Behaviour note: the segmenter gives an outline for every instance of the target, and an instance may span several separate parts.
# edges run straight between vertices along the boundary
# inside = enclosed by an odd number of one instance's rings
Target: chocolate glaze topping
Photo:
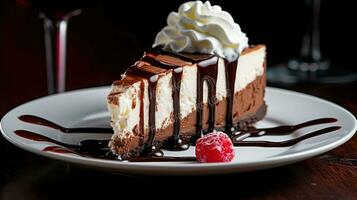
[[[203,60],[198,63],[197,73],[197,100],[196,104],[197,106],[196,110],[197,110],[196,134],[196,138],[202,137],[203,131],[202,133],[203,100],[203,94],[204,82],[206,82],[208,86],[208,97],[209,115],[209,119],[208,123],[209,125],[208,132],[213,132],[215,125],[215,117],[216,95],[216,87],[218,71],[218,61],[219,59],[216,55],[206,60]]]
[[[139,117],[140,117],[139,121],[140,125],[140,144],[138,145],[143,146],[144,146],[144,100],[143,102],[144,96],[144,90],[145,88],[144,83],[142,80],[140,83],[140,91],[141,89],[140,96],[140,100],[141,98],[140,105],[140,112]]]
[[[132,66],[127,70],[126,75],[137,76],[148,79],[148,85],[149,107],[149,136],[147,140],[144,144],[144,149],[142,153],[145,154],[149,155],[156,154],[162,154],[161,150],[157,149],[155,146],[154,141],[156,133],[156,119],[155,115],[156,111],[156,93],[157,83],[159,79],[160,71],[157,72],[153,71],[145,70],[147,65],[139,63],[135,66]],[[141,104],[140,113],[141,122],[143,122],[143,116],[144,118],[143,109],[143,104]],[[143,79],[141,84],[142,86],[141,90],[142,96],[141,102],[143,102],[143,94],[144,90],[143,85]],[[141,124],[141,131],[145,130],[143,129],[143,123],[139,123]],[[143,132],[141,133],[142,139],[143,141],[144,139],[143,135],[144,136]]]
[[[162,55],[169,55],[191,63],[196,63],[198,68],[197,71],[197,97],[196,106],[197,104],[196,113],[196,133],[195,137],[190,138],[192,143],[193,143],[204,134],[202,125],[203,107],[203,92],[204,82],[207,83],[209,92],[208,93],[209,119],[208,123],[209,125],[207,132],[212,132],[215,128],[215,113],[217,100],[216,97],[216,88],[218,72],[218,67],[219,57],[215,55],[207,54],[195,54],[171,52],[166,50],[161,47],[158,47],[149,51],[149,55],[151,55],[154,57],[146,58],[149,56],[144,57],[145,60],[152,63],[154,66],[158,66],[167,69],[168,67],[172,67],[172,64],[168,64],[161,62],[158,63],[158,61],[153,62],[155,56]],[[236,76],[236,72],[238,63],[238,59],[232,63],[225,60],[226,79],[228,96],[227,94],[227,104],[226,129],[229,135],[232,130],[233,126],[233,120],[232,111],[234,99],[234,88]],[[177,119],[175,116],[175,123],[174,138],[179,138],[177,136],[176,127],[179,126],[179,116]],[[179,106],[179,99],[174,99],[174,106]],[[179,108],[175,109],[179,111]]]
[[[182,78],[182,74],[183,70],[182,66],[179,65],[174,63],[170,63],[155,59],[153,56],[158,55],[153,53],[144,55],[144,57],[140,60],[149,63],[150,65],[157,66],[161,68],[168,69],[172,70],[172,94],[173,102],[174,124],[173,137],[167,142],[165,146],[169,149],[172,150],[184,150],[188,148],[190,146],[187,144],[183,144],[182,141],[179,136],[180,128],[180,85]]]
[[[207,60],[210,58],[216,56],[212,54],[202,54],[186,53],[169,51],[162,48],[162,46],[158,46],[150,50],[147,51],[155,55],[167,55],[175,57],[188,62],[195,63],[205,60]]]
[[[227,101],[226,123],[226,127],[225,130],[228,135],[231,136],[233,131],[234,131],[233,116],[233,107],[235,88],[236,73],[237,71],[238,60],[234,61],[235,62],[230,62],[226,60],[224,61],[225,63],[226,81]]]

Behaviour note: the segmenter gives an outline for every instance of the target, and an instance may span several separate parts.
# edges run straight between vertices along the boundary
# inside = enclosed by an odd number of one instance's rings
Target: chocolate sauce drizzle
[[[172,93],[173,100],[174,116],[174,125],[173,140],[172,138],[173,144],[169,144],[169,148],[171,146],[170,150],[185,150],[189,148],[189,144],[185,143],[182,142],[182,140],[179,135],[180,133],[180,127],[181,123],[180,114],[180,93],[183,68],[181,67],[173,70],[173,75],[172,88],[173,86]]]
[[[238,58],[236,61],[230,62],[226,60],[224,60],[225,65],[226,79],[227,102],[226,120],[226,124],[225,131],[228,135],[228,136],[232,136],[232,132],[236,129],[234,129],[233,120],[233,108],[235,92],[235,83],[237,70],[238,62]]]
[[[216,96],[216,86],[218,71],[218,63],[219,57],[215,56],[209,59],[198,62],[197,73],[197,100],[197,104],[196,112],[197,110],[196,119],[196,138],[202,137],[203,133],[203,94],[204,82],[206,81],[208,88],[208,103],[209,109],[208,132],[213,132],[215,125],[215,118]]]
[[[155,49],[151,50],[153,56],[161,54],[164,55],[169,55],[191,63],[197,63],[198,68],[197,71],[197,97],[196,106],[197,104],[196,113],[196,135],[190,139],[192,143],[193,143],[204,134],[203,129],[203,92],[204,82],[206,82],[208,86],[208,104],[209,110],[208,129],[204,132],[211,132],[215,129],[215,125],[216,95],[216,88],[218,72],[218,67],[219,57],[215,55],[207,54],[198,54],[180,53],[168,51],[159,47]],[[236,61],[231,62],[224,60],[226,76],[227,99],[226,128],[227,134],[231,136],[233,131],[235,130],[233,122],[233,113],[234,93],[235,93],[234,89],[238,62],[238,57]],[[153,62],[151,57],[151,62],[156,66],[166,68],[169,65],[161,63]]]
[[[140,112],[139,117],[140,117],[139,121],[140,125],[140,139],[139,144],[142,148],[143,147],[145,143],[144,138],[144,107],[144,94],[145,86],[143,81],[141,81],[140,84],[140,102]]]
[[[264,135],[269,135],[273,136],[286,135],[290,134],[299,129],[311,126],[322,124],[333,123],[338,120],[334,118],[321,118],[290,126],[287,125],[270,128],[257,128],[251,127],[247,129],[238,131],[233,134],[233,145],[241,147],[246,146],[269,147],[284,147],[291,146],[306,139],[338,130],[342,127],[339,126],[332,126],[308,133],[296,138],[279,142],[265,141],[242,141],[249,137],[260,137]],[[120,156],[114,154],[110,151],[108,146],[109,140],[84,139],[77,144],[69,144],[61,142],[40,134],[24,130],[16,130],[15,134],[20,137],[30,140],[41,142],[47,142],[55,144],[45,147],[42,151],[48,151],[67,154],[67,153],[76,154],[85,157],[115,160],[123,161]],[[177,157],[165,156],[161,153],[157,153],[157,151],[152,154],[149,154],[125,160],[131,162],[162,162],[185,161],[196,161],[196,157]],[[49,127],[56,129],[61,126],[51,122]],[[25,122],[39,124],[30,120],[26,120]],[[24,118],[22,115],[18,118]],[[36,120],[39,117],[35,117]],[[82,133],[88,133],[86,131]],[[86,130],[85,128],[81,130]]]
[[[131,158],[127,160],[123,160],[117,155],[113,154],[109,151],[108,144],[109,140],[84,140],[80,142],[76,145],[63,143],[45,136],[32,132],[24,130],[16,130],[15,134],[23,138],[30,139],[28,140],[47,142],[53,143],[60,146],[51,145],[44,148],[43,151],[47,151],[52,152],[66,154],[74,154],[85,157],[94,158],[113,160],[121,161],[136,162],[170,162],[177,161],[175,162],[182,161],[197,161],[195,157],[184,157],[162,156],[152,155],[144,157]]]
[[[148,63],[151,65],[162,68],[172,70],[172,88],[173,108],[174,120],[173,131],[173,135],[171,139],[165,144],[166,148],[172,150],[183,150],[188,149],[189,145],[185,143],[182,142],[182,140],[179,135],[180,131],[180,92],[183,69],[182,66],[175,64],[162,61],[158,60],[154,58],[155,54],[151,53],[152,54],[148,53],[140,60]]]
[[[311,126],[322,124],[332,123],[337,122],[337,119],[333,118],[318,118],[320,119],[316,119],[305,122],[295,125],[287,125],[270,128],[261,128],[249,127],[248,129],[244,130],[240,130],[236,132],[234,132],[233,137],[233,141],[241,141],[249,137],[258,137],[266,135],[277,136],[290,134],[296,130]]]
[[[155,147],[154,142],[155,137],[156,133],[156,119],[155,115],[156,111],[156,92],[157,84],[159,77],[159,75],[153,72],[143,70],[142,67],[138,66],[133,66],[125,73],[128,75],[137,76],[145,78],[148,80],[148,85],[149,107],[149,135],[147,140],[144,144],[144,148],[142,154],[149,155],[158,155],[163,154],[161,150]],[[141,104],[140,113],[141,122],[144,122],[143,121],[144,116],[143,111],[143,103]],[[143,134],[144,127],[143,129],[144,124],[142,123],[141,123],[141,128],[140,128],[142,132],[141,135],[143,141],[144,139],[144,132]],[[144,89],[142,85],[141,89],[142,95],[143,96]],[[142,98],[141,101],[142,103],[144,98]],[[143,79],[141,84],[143,85]]]
[[[241,130],[234,133],[232,139],[234,146],[247,146],[270,147],[284,147],[291,146],[303,140],[337,130],[341,128],[340,126],[334,126],[325,128],[305,134],[302,136],[289,140],[279,142],[265,141],[242,141],[245,139],[251,137],[260,137],[266,135],[277,136],[286,135],[290,134],[296,130],[311,126],[322,124],[331,123],[337,122],[337,119],[333,118],[321,118],[294,125],[287,125],[270,128],[262,128],[258,129],[258,128],[251,127],[246,130]]]
[[[315,131],[314,131],[299,137],[292,139],[279,142],[265,141],[233,141],[234,146],[248,146],[267,147],[285,147],[294,145],[306,139],[334,131],[338,130],[342,127],[340,126],[334,126],[325,128]]]
[[[86,128],[88,127],[80,128],[66,128],[48,120],[37,116],[31,115],[23,115],[19,117],[20,120],[24,122],[35,124],[52,128],[60,131],[64,133],[113,133],[113,129],[111,128]]]
[[[181,59],[181,60],[193,63],[197,63],[204,60],[207,60],[215,56],[216,55],[210,54],[201,54],[187,53],[175,52],[166,50],[159,46],[156,47],[150,50],[148,50],[148,52],[154,55],[167,55]]]

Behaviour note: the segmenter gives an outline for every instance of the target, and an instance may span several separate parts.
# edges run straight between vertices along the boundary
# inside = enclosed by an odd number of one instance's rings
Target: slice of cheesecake
[[[265,68],[266,47],[262,45],[257,45],[245,49],[237,61],[231,62],[215,55],[189,54],[175,53],[157,48],[149,51],[123,74],[121,79],[113,83],[111,91],[107,98],[108,108],[111,114],[111,124],[114,130],[110,145],[112,151],[124,158],[137,156],[149,149],[156,149],[164,145],[170,149],[184,148],[183,145],[190,141],[193,136],[198,136],[209,131],[221,129],[228,134],[237,129],[245,127],[263,118],[266,112],[266,106],[264,100],[264,95],[266,83]]]

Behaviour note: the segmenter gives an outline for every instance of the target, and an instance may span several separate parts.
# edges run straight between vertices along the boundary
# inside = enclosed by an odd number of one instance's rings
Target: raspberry
[[[199,162],[229,162],[233,160],[235,153],[235,152],[232,141],[231,140],[225,133],[221,132],[216,132],[210,133],[201,138],[197,140],[195,150],[196,157]]]

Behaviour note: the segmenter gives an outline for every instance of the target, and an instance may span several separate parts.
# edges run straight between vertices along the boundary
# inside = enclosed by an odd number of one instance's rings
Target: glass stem
[[[321,0],[305,0],[305,4],[307,9],[308,9],[308,17],[307,19],[305,32],[303,37],[301,51],[301,55],[303,59],[309,62],[317,62],[321,61],[322,57],[321,58],[320,41],[320,29],[319,31],[320,16]]]
[[[65,79],[66,57],[66,43],[67,23],[67,19],[59,19],[61,20],[46,18],[48,17],[43,17],[44,22],[45,42],[46,57],[47,73],[47,77],[48,93],[51,94],[63,92],[65,91]]]
[[[67,30],[68,20],[73,16],[77,15],[81,13],[81,9],[79,9],[60,17],[48,17],[45,13],[40,14],[40,18],[42,18],[44,22],[45,44],[46,57],[48,93],[51,94],[64,92],[66,83],[66,50]]]

